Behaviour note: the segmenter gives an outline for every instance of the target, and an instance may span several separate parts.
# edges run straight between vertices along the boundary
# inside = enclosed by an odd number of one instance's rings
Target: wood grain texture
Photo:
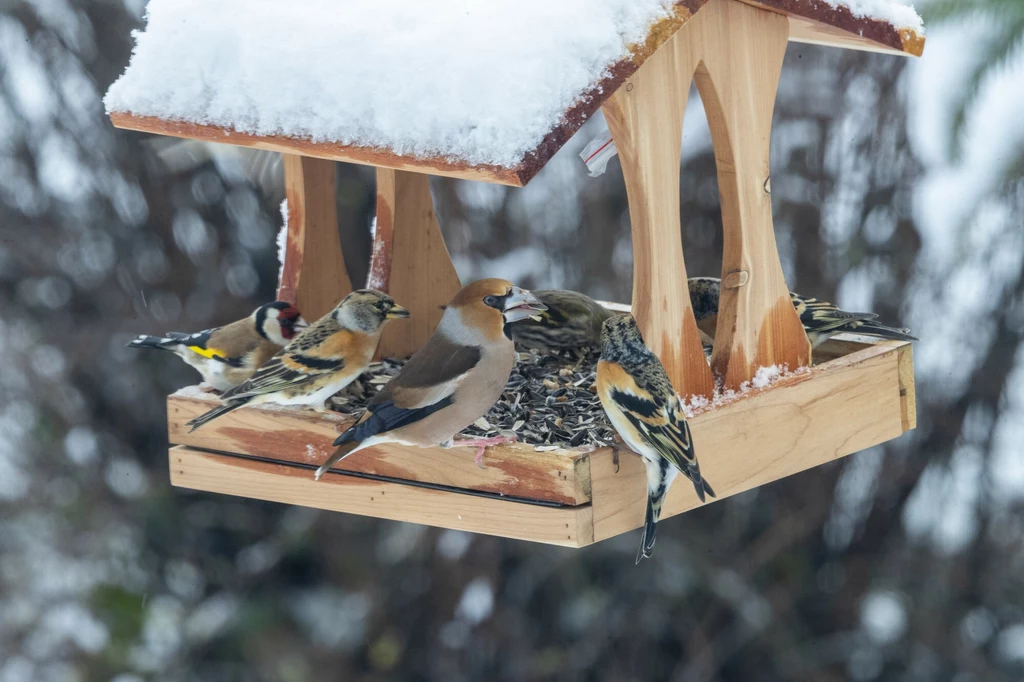
[[[171,120],[113,111],[110,115],[111,122],[117,128],[155,134],[228,144],[307,157],[416,172],[462,179],[483,181],[513,186],[523,186],[536,172],[526,177],[521,169],[492,166],[475,166],[439,158],[419,158],[400,155],[383,148],[357,147],[275,135],[254,135],[223,127]]]
[[[603,105],[603,111],[617,148],[628,195],[632,235],[633,265],[633,293],[632,308],[646,343],[661,360],[676,390],[684,395],[713,396],[714,382],[703,352],[687,289],[687,277],[680,234],[679,159],[684,114],[691,80],[696,64],[693,53],[685,44],[690,26],[701,21],[699,16],[664,43],[628,81]]]
[[[921,56],[926,38],[910,29],[898,29],[888,22],[866,17],[855,17],[846,6],[811,0],[741,0],[747,4],[763,9],[779,12],[789,17],[791,26],[789,39],[793,41],[906,56]]]
[[[720,500],[900,436],[905,430],[901,406],[899,357],[903,342],[883,342],[782,380],[778,385],[749,393],[731,404],[704,412],[689,421],[701,470]],[[640,457],[623,450],[617,473],[610,451],[600,451],[590,457],[594,533],[597,541],[641,527],[646,507],[646,476]],[[661,520],[700,506],[692,487],[679,478],[668,493]]]
[[[679,33],[690,33],[689,45],[700,56],[695,77],[706,111],[716,158],[724,231],[721,291],[712,367],[726,387],[734,389],[752,378],[760,366],[787,365],[791,369],[810,365],[811,348],[791,301],[779,259],[772,222],[769,155],[772,113],[788,35],[788,19],[732,0],[712,0],[694,21]]]
[[[375,481],[330,473],[316,483],[308,471],[291,466],[241,459],[180,446],[170,449],[169,461],[172,484],[180,487],[387,519],[578,548],[593,541],[590,506],[555,508],[421,488],[402,484]]]
[[[358,452],[338,463],[337,469],[571,505],[589,503],[590,495],[585,452],[566,450],[539,452],[529,445],[511,444],[488,448],[484,456],[484,470],[475,466],[473,448],[407,448],[396,445],[384,445]],[[334,450],[332,441],[354,421],[351,417],[335,413],[319,414],[298,408],[247,407],[232,412],[190,434],[186,422],[216,405],[216,399],[189,398],[171,395],[168,399],[169,442],[201,449],[254,456],[318,467]]]
[[[411,318],[385,328],[378,351],[378,357],[405,357],[420,349],[436,328],[443,314],[443,308],[462,287],[448,252],[435,215],[429,184],[429,176],[390,169],[377,169],[377,225],[368,286],[383,290],[412,313]]]
[[[904,431],[916,428],[917,423],[916,391],[914,373],[912,344],[904,343],[898,346],[899,360],[899,381],[901,401],[901,412]]]
[[[343,257],[338,228],[335,192],[335,169],[332,161],[286,154],[283,158],[285,189],[288,206],[288,230],[284,266],[277,298],[295,303],[307,321],[311,323],[331,310],[352,288]]]

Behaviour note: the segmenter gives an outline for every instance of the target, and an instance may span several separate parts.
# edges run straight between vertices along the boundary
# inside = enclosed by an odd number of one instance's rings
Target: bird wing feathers
[[[166,337],[185,346],[191,351],[203,357],[219,361],[234,367],[242,367],[245,362],[245,357],[257,347],[262,339],[256,330],[252,319],[246,318],[224,326],[213,328],[192,334],[185,334],[174,332],[167,332]]]
[[[805,330],[812,332],[825,332],[844,327],[855,321],[874,319],[878,316],[873,313],[854,313],[841,310],[829,302],[818,300],[814,298],[805,298],[799,295],[790,293],[791,299]]]
[[[367,342],[359,335],[339,328],[334,324],[324,322],[309,328],[301,333],[291,344],[274,355],[247,380],[238,386],[224,393],[221,399],[242,399],[289,389],[297,389],[311,384],[326,375],[333,375],[346,367],[346,357],[353,357],[345,350],[350,350],[353,345]]]
[[[633,436],[654,449],[684,473],[689,474],[689,470],[697,466],[689,427],[684,418],[680,402],[668,382],[653,372],[630,373],[615,363],[606,363],[606,386],[601,387],[614,404],[635,430]]]
[[[439,336],[434,336],[373,399],[359,422],[340,436],[334,444],[361,440],[417,422],[452,404],[458,386],[468,373],[479,364],[482,354],[480,347],[459,345]]]

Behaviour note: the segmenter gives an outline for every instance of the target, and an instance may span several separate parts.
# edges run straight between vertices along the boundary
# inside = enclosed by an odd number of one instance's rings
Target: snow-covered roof
[[[149,0],[146,29],[135,33],[137,43],[126,72],[110,87],[104,102],[115,123],[122,127],[271,148],[282,138],[307,145],[301,152],[400,168],[429,168],[431,172],[472,177],[465,169],[479,171],[483,178],[511,184],[525,184],[666,37],[664,27],[676,29],[709,0],[373,0],[216,0]],[[820,19],[863,42],[894,51],[906,51],[904,36],[923,31],[915,11],[889,0],[766,0],[753,3],[813,22]],[[316,146],[332,145],[337,153],[317,153]]]

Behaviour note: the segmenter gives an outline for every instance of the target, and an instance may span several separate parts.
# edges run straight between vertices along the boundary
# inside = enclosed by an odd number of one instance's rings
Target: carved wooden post
[[[687,26],[668,40],[602,107],[618,151],[628,195],[633,241],[633,289],[632,308],[647,344],[661,359],[677,391],[684,395],[713,395],[714,383],[704,355],[690,302],[680,233],[679,172],[683,117],[695,63],[689,51],[683,47]]]
[[[712,0],[695,19],[700,31],[700,63],[696,70],[696,82],[706,110],[716,157],[724,234],[721,294],[712,366],[728,388],[735,388],[752,377],[759,366],[786,364],[792,369],[811,364],[810,346],[788,294],[774,237],[770,191],[769,146],[774,102],[790,27],[787,17],[729,0]],[[675,37],[681,39],[688,26]]]
[[[283,271],[277,297],[296,303],[304,318],[312,322],[330,311],[352,288],[343,258],[338,230],[335,196],[335,162],[285,153],[283,159],[286,194],[288,205],[288,227],[286,251]]]
[[[412,312],[411,319],[390,324],[385,329],[378,351],[379,356],[404,357],[418,350],[434,331],[443,313],[442,307],[462,288],[446,247],[435,216],[429,185],[429,175],[377,168],[377,223],[368,286],[387,292],[401,305]]]

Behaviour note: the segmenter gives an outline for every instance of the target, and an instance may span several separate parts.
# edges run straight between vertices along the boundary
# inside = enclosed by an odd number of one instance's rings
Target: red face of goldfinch
[[[299,310],[290,303],[283,301],[275,301],[259,308],[256,313],[256,322],[258,331],[267,339],[279,345],[285,345],[300,331],[308,325],[302,318]]]
[[[546,310],[546,306],[530,292],[502,279],[490,278],[473,282],[462,289],[451,302],[450,307],[460,309],[465,322],[482,330],[489,337],[499,338],[504,332],[505,324],[528,318]]]

